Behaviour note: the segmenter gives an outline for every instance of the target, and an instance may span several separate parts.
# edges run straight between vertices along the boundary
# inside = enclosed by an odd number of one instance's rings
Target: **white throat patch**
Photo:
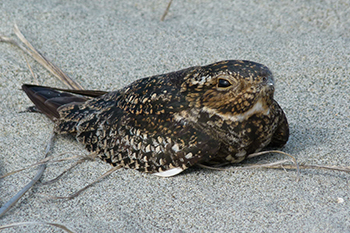
[[[201,110],[204,112],[206,112],[210,114],[210,116],[214,115],[215,114],[219,116],[223,119],[225,120],[236,121],[242,121],[247,119],[251,116],[255,114],[260,113],[264,115],[268,115],[270,113],[270,109],[269,108],[267,109],[264,108],[261,101],[256,102],[253,107],[247,111],[243,113],[234,115],[228,114],[223,114],[219,112],[215,109],[213,109],[205,107]]]

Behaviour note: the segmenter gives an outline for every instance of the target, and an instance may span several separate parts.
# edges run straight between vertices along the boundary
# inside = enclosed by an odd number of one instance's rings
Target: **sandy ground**
[[[246,59],[265,64],[273,71],[276,81],[276,99],[284,109],[290,122],[291,134],[289,142],[283,150],[294,155],[300,163],[338,165],[350,165],[349,149],[350,145],[350,6],[348,1],[246,1],[210,0],[174,1],[164,23],[160,19],[167,5],[167,1],[154,0],[92,1],[51,1],[18,0],[0,2],[0,34],[12,35],[12,27],[15,22],[31,42],[51,60],[88,89],[115,90],[139,78],[177,70],[196,65],[203,65],[226,59]],[[295,181],[296,171],[272,170],[248,170],[236,172],[214,171],[197,168],[191,169],[178,176],[166,179],[144,174],[131,170],[119,170],[75,199],[68,201],[47,200],[48,196],[67,196],[94,180],[110,168],[108,164],[98,161],[83,163],[54,184],[34,186],[0,221],[0,225],[26,221],[43,221],[61,223],[76,232],[326,232],[350,232],[350,197],[349,174],[330,171],[302,170],[300,183]],[[21,112],[32,104],[20,89],[22,83],[36,83],[53,86],[65,87],[32,59],[27,58],[37,76],[37,80],[32,77],[23,54],[13,46],[0,43],[0,175],[33,163],[42,159],[47,140],[54,125],[41,114]],[[0,180],[0,205],[4,204],[32,178],[37,169],[31,169]],[[84,149],[71,137],[58,137],[53,154],[59,158],[85,153]],[[59,229],[45,226],[28,226],[11,229],[3,232],[63,232]],[[59,174],[71,164],[67,162],[48,166],[42,180],[47,180]],[[267,155],[247,162],[270,162],[284,159],[279,155]]]

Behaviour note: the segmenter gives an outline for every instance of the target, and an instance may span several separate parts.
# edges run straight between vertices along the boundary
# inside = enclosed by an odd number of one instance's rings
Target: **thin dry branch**
[[[66,85],[71,88],[77,90],[83,90],[83,87],[78,83],[71,79],[71,78],[55,65],[52,63],[37,50],[35,49],[23,35],[16,24],[14,26],[14,31],[16,35],[22,42],[22,43],[26,45],[29,50],[27,50],[29,55],[43,66],[59,79]]]
[[[14,31],[19,40],[25,45],[25,47],[18,43],[14,40],[8,37],[4,36],[0,36],[0,41],[12,44],[16,46],[26,53],[43,66],[51,73],[55,76],[60,80],[68,87],[75,90],[83,90],[83,87],[78,83],[71,78],[66,74],[59,68],[51,62],[44,56],[35,48],[34,48],[24,36],[21,32],[16,24],[14,26]]]
[[[65,231],[69,233],[75,233],[69,229],[64,225],[63,224],[47,222],[42,222],[34,221],[32,222],[23,222],[13,223],[5,225],[0,226],[0,230],[2,230],[8,228],[13,228],[19,226],[36,225],[47,225],[56,227],[60,228]]]
[[[31,188],[33,187],[36,182],[40,179],[44,172],[46,168],[46,164],[41,164],[38,171],[34,178],[21,190],[7,202],[0,208],[0,217],[2,217],[13,205],[17,203],[20,198]],[[51,135],[45,151],[45,156],[46,158],[49,154],[53,144],[55,133],[52,133]]]
[[[161,21],[165,21],[164,20],[169,11],[170,7],[172,3],[172,0],[170,0],[165,11],[164,12],[162,18],[161,16]]]
[[[250,164],[242,166],[236,167],[225,168],[219,167],[215,167],[209,166],[202,164],[198,164],[198,166],[204,168],[212,170],[223,171],[237,171],[253,169],[262,168],[272,168],[270,167],[277,168],[282,168],[282,164],[283,165],[288,162],[291,162],[291,160],[281,160],[283,161],[272,162],[274,163],[262,164]]]
[[[250,158],[258,156],[265,154],[272,153],[277,153],[285,155],[291,158],[294,164],[295,164],[295,168],[297,171],[297,176],[296,181],[298,182],[300,179],[300,171],[299,166],[295,157],[289,154],[282,151],[276,150],[271,150],[269,151],[264,151],[255,153],[248,155],[247,159],[248,158]],[[268,167],[273,165],[276,166],[280,166],[281,162],[277,162],[277,164],[274,163],[270,164],[260,164],[256,165],[246,166],[240,167],[244,169],[262,168],[263,167],[268,168]],[[213,170],[218,170],[218,169],[211,167],[206,166],[206,168],[215,169]],[[282,163],[285,163],[286,161],[282,161]],[[290,160],[286,160],[288,161]],[[233,170],[235,170],[234,168]],[[243,169],[239,169],[241,170]]]
[[[270,151],[265,151],[254,153],[249,155],[248,158],[250,158],[258,156],[265,154],[272,153],[276,153],[285,155],[289,157],[293,160],[294,163],[296,168],[295,168],[297,171],[297,177],[296,181],[299,181],[300,179],[300,171],[298,163],[295,157],[285,152],[277,150],[268,150]]]
[[[46,185],[51,184],[57,181],[65,174],[70,171],[78,165],[89,159],[90,160],[92,159],[88,157],[83,157],[85,158],[82,158],[77,161],[70,167],[64,171],[59,175],[53,179],[41,183],[42,185]]]
[[[85,160],[92,160],[92,158],[88,156],[81,157],[83,156],[77,155],[79,156],[74,156],[50,161],[50,159],[53,157],[48,157],[36,163],[32,164],[20,169],[7,173],[1,176],[0,175],[0,179],[2,179],[6,177],[28,169],[39,165],[53,163],[57,163],[62,162],[79,158]],[[67,152],[57,155],[59,156],[63,154],[69,153]]]
[[[34,73],[25,55],[25,59],[28,67],[31,73],[33,78],[34,78],[35,82],[35,84],[39,85],[39,83],[37,77]]]
[[[324,170],[339,171],[343,172],[350,173],[350,166],[338,166],[320,165],[311,165],[303,164],[298,166],[302,169],[317,169]],[[286,169],[296,169],[296,167],[295,165],[287,164],[288,165],[283,165],[283,168]],[[274,166],[270,166],[266,168],[268,168],[277,169],[282,167]]]
[[[64,200],[69,200],[73,199],[78,196],[84,191],[95,184],[99,182],[103,179],[111,174],[115,171],[121,168],[122,166],[119,165],[119,166],[114,167],[99,177],[94,181],[88,185],[74,193],[73,194],[66,197],[60,197],[50,196],[50,199],[57,200],[66,199]]]
[[[300,169],[316,169],[336,171],[340,171],[350,173],[350,166],[340,166],[318,165],[311,165],[303,164],[299,165],[294,157],[289,154],[282,151],[274,150],[270,150],[272,151],[265,151],[252,154],[247,157],[250,158],[269,153],[278,153],[286,155],[292,158],[292,162],[291,160],[284,160],[266,164],[249,164],[244,166],[227,168],[215,167],[199,164],[197,165],[200,167],[213,170],[224,171],[235,171],[253,169],[261,168],[276,169],[293,169],[297,170],[298,174],[297,182],[299,178]],[[293,164],[285,164],[291,162],[295,163]]]

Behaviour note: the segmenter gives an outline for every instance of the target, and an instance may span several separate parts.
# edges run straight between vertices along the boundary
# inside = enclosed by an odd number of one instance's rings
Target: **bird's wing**
[[[65,104],[76,103],[81,103],[87,101],[91,97],[95,97],[100,96],[106,93],[102,91],[82,90],[71,90],[56,88],[35,85],[27,84],[23,84],[22,89],[32,101],[39,110],[46,115],[52,120],[59,118],[58,108]]]
[[[153,173],[160,176],[172,176],[201,161],[205,161],[211,158],[218,151],[220,146],[218,141],[208,134],[200,131],[190,122],[182,120],[177,121],[172,113],[166,112],[157,114],[156,112],[141,114],[133,114],[116,105],[121,103],[112,103],[108,101],[103,101],[104,106],[97,111],[92,112],[91,108],[79,111],[90,113],[80,120],[77,124],[77,139],[84,144],[89,151],[95,151],[104,160],[109,163],[135,169],[146,172]]]

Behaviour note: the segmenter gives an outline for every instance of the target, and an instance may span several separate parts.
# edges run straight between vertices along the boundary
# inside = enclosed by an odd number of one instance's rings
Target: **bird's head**
[[[274,82],[272,74],[268,68],[264,65],[249,61],[232,60],[228,60],[201,67],[195,72],[189,74],[182,86],[181,91],[185,94],[190,106],[209,113],[214,113],[235,117],[239,120],[245,119],[257,113],[267,114],[270,106],[273,100],[274,88]]]

